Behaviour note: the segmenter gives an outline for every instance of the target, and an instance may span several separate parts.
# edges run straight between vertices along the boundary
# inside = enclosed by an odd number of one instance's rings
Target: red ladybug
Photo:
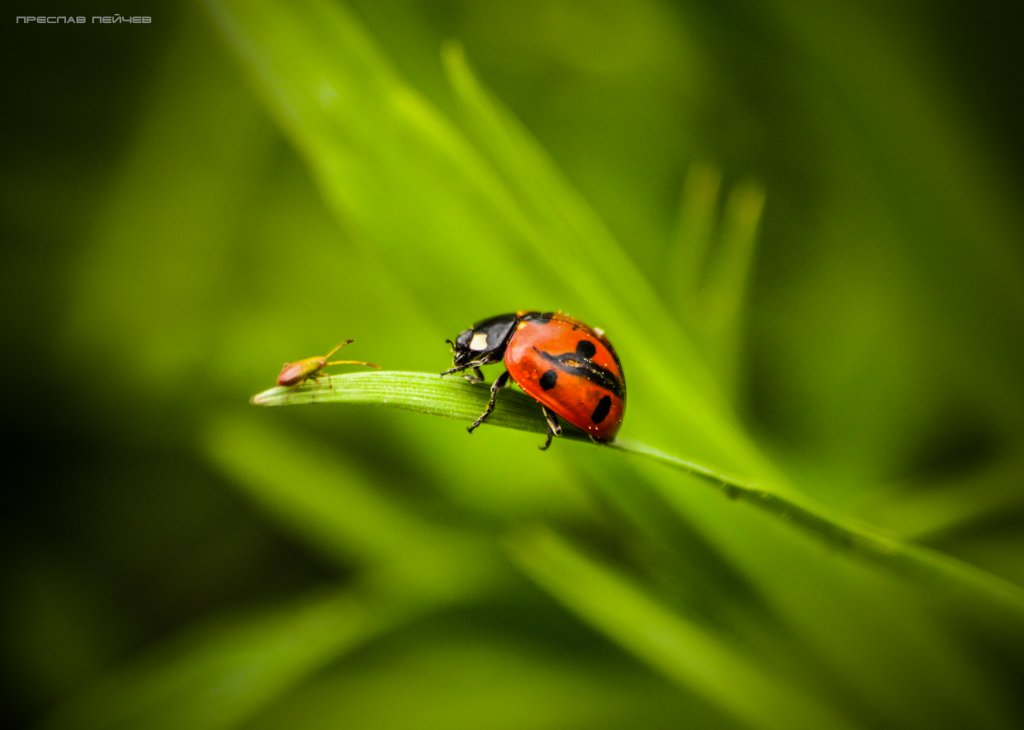
[[[548,425],[547,439],[542,449],[548,449],[554,435],[562,435],[558,417],[583,430],[595,441],[607,442],[614,438],[622,423],[625,405],[626,387],[621,364],[611,344],[601,331],[561,313],[521,311],[512,314],[503,314],[479,322],[461,333],[454,342],[447,340],[454,352],[453,366],[441,374],[446,375],[472,369],[475,375],[465,376],[473,382],[482,382],[484,378],[480,366],[503,360],[506,370],[492,383],[489,401],[485,410],[467,429],[471,432],[484,422],[494,409],[497,393],[511,377],[522,390],[540,403]]]

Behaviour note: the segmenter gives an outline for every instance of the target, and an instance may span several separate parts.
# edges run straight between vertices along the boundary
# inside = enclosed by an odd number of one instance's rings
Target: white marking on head
[[[469,345],[470,350],[475,351],[483,351],[488,348],[487,335],[485,332],[476,332],[473,336]]]

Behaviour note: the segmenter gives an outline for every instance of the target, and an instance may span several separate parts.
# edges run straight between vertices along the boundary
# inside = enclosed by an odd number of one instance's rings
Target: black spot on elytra
[[[591,359],[596,353],[596,346],[588,340],[583,339],[578,342],[576,350],[577,355],[583,359]]]
[[[584,378],[619,397],[623,397],[624,391],[621,381],[611,372],[600,366],[591,359],[581,358],[577,352],[553,354],[534,347],[533,350],[545,361],[559,371]]]
[[[547,391],[555,387],[558,375],[556,371],[551,369],[543,373],[543,374],[539,380],[539,384],[543,390]]]
[[[592,414],[591,419],[595,424],[601,423],[607,416],[610,411],[612,402],[610,396],[605,395],[600,400]]]

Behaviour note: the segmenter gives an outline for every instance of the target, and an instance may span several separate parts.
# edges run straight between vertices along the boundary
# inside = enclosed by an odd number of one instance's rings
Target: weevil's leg
[[[542,410],[548,425],[548,430],[545,444],[538,448],[541,450],[547,450],[551,444],[554,436],[561,436],[562,429],[557,419],[556,414],[546,407],[542,405]]]
[[[322,387],[322,379],[326,374],[321,370],[311,373],[303,380],[296,384],[295,388],[297,389],[301,386],[307,384],[312,384],[318,388]],[[328,379],[329,386],[333,391],[333,383]]]
[[[471,433],[488,418],[495,408],[496,398],[498,393],[506,384],[510,376],[507,370],[500,374],[493,383],[490,390],[490,397],[486,409],[466,430]]]
[[[322,386],[323,382],[327,383],[330,390],[334,390],[333,380],[328,373],[321,370],[314,377],[315,382],[318,386]]]
[[[332,361],[325,364],[325,366],[342,365],[359,365],[379,369],[381,366],[370,362],[353,360],[343,360],[339,361]]]

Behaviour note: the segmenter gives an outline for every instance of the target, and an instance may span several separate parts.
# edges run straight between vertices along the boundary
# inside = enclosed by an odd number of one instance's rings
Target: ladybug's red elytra
[[[447,340],[454,352],[453,366],[440,374],[447,375],[472,369],[474,374],[465,376],[473,382],[484,382],[481,366],[502,361],[506,369],[492,384],[486,410],[467,428],[471,432],[485,421],[494,410],[497,394],[510,378],[528,395],[540,403],[548,425],[547,439],[541,449],[547,449],[555,435],[561,435],[559,417],[587,433],[594,441],[605,442],[613,440],[621,425],[625,408],[626,386],[621,365],[611,344],[601,331],[559,312],[520,311],[513,314],[498,315],[481,321],[459,334],[455,341]]]

